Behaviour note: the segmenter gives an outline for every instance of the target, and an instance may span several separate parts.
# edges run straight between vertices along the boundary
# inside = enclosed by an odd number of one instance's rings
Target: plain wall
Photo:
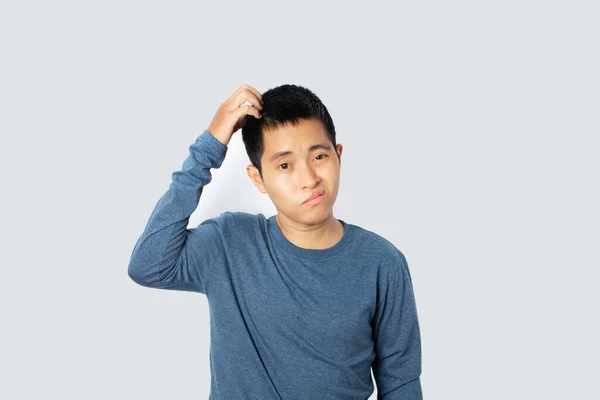
[[[596,383],[598,350],[599,193],[599,112],[598,7],[592,1],[414,2],[370,2],[357,4],[325,2],[121,2],[7,2],[0,7],[1,81],[2,282],[1,399],[209,398],[209,308],[205,295],[143,288],[126,275],[130,254],[154,207],[188,154],[188,147],[209,124],[219,105],[244,82],[262,91],[288,82],[308,87],[320,97],[332,115],[343,150],[340,188],[334,215],[390,239],[406,256],[411,270],[422,332],[424,397],[428,399],[600,399]],[[274,206],[253,186],[244,169],[249,163],[239,131],[232,138],[225,161],[203,193],[190,226],[227,210],[274,214]]]

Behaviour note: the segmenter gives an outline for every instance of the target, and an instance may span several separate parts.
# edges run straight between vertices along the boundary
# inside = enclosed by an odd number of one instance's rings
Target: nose
[[[298,182],[301,187],[314,187],[320,180],[317,173],[311,165],[303,164],[296,170],[298,171],[297,176]]]

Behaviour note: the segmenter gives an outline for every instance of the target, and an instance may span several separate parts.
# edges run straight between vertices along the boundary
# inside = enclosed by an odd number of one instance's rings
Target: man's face
[[[332,214],[332,209],[338,193],[340,174],[342,145],[333,146],[321,121],[314,119],[302,120],[298,125],[294,126],[290,123],[271,132],[263,133],[264,152],[261,161],[263,176],[262,185],[257,184],[257,180],[253,179],[262,193],[267,193],[279,212],[292,220],[309,225],[327,220]],[[315,204],[307,204],[303,202],[319,191],[325,191],[324,195],[320,202]]]

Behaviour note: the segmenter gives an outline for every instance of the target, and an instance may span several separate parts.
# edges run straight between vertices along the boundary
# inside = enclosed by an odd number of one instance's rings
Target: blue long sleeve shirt
[[[172,184],[159,200],[133,250],[128,268],[128,276],[139,285],[153,288],[199,292],[207,296],[210,316],[210,342],[211,400],[259,399],[264,400],[332,400],[367,399],[374,391],[371,368],[377,385],[378,399],[422,399],[421,382],[421,343],[418,319],[411,278],[406,258],[391,242],[372,232],[341,220],[345,230],[341,241],[326,249],[307,249],[296,246],[281,233],[274,216],[268,217],[241,212],[224,212],[188,230],[189,218],[198,205],[203,188],[211,181],[211,168],[220,168],[228,148],[206,129],[189,148],[190,152],[181,169],[172,174]]]

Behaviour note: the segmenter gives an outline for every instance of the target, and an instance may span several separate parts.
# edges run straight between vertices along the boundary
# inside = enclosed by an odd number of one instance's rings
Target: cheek
[[[323,176],[331,185],[336,184],[339,180],[339,170],[337,167],[333,168],[333,167],[324,172]]]
[[[282,176],[278,176],[271,179],[269,189],[278,197],[288,197],[289,193],[293,193],[293,182],[290,177]]]

